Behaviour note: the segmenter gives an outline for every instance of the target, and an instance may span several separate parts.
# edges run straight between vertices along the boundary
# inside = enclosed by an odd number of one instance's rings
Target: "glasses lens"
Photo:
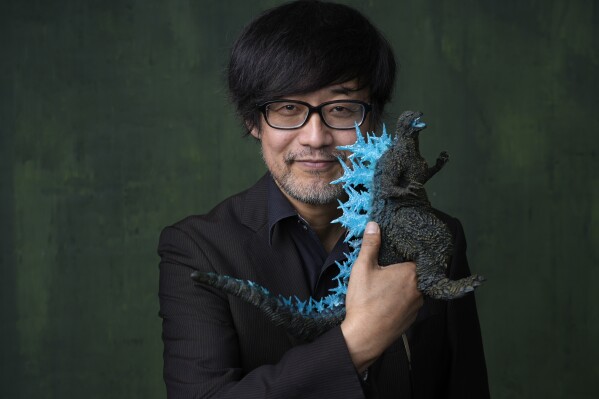
[[[301,126],[304,122],[309,111],[308,107],[301,104],[290,102],[275,102],[268,105],[266,109],[266,119],[270,125],[276,128],[292,128]]]
[[[342,129],[349,129],[354,128],[356,123],[360,125],[363,121],[365,114],[365,106],[359,103],[347,102],[334,102],[323,107],[322,114],[327,124],[333,128]]]

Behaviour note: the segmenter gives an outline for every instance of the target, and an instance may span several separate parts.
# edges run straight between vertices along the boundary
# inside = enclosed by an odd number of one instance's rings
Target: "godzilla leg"
[[[382,235],[381,245],[379,249],[379,253],[378,262],[380,266],[386,266],[397,263],[405,262],[406,258],[402,255],[406,252],[401,252],[396,248],[392,245],[391,240],[388,239],[384,227],[381,227]]]
[[[446,246],[443,248],[429,248],[428,252],[419,254],[416,260],[418,280],[418,289],[430,298],[447,300],[461,297],[472,291],[484,281],[483,276],[473,275],[457,280],[451,280],[446,277],[445,273],[447,257],[446,254],[451,252],[451,246]]]

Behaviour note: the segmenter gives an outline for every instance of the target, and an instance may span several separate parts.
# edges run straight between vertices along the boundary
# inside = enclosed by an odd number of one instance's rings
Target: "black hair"
[[[345,5],[311,0],[301,0],[285,4],[266,11],[246,26],[233,46],[228,71],[228,77],[230,97],[245,125],[247,132],[260,125],[261,118],[257,105],[269,100],[315,91],[327,86],[357,79],[360,88],[369,87],[370,99],[373,108],[371,117],[375,123],[379,122],[385,105],[390,99],[394,84],[396,64],[391,46],[377,29],[358,11]]]

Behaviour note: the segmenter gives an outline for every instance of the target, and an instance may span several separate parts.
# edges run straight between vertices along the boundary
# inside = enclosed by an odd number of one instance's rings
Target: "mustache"
[[[313,158],[327,161],[331,161],[341,159],[344,163],[348,156],[346,152],[339,150],[326,150],[322,149],[318,150],[308,149],[303,151],[297,152],[290,152],[285,155],[284,160],[285,164],[289,164],[297,159],[306,158]]]

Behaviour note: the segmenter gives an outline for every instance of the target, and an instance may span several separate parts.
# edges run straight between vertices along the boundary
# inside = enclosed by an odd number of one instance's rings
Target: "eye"
[[[348,117],[354,115],[360,111],[360,106],[356,104],[348,103],[342,104],[336,104],[331,107],[328,112],[333,116],[338,117]]]
[[[295,115],[303,112],[302,107],[297,104],[291,103],[274,103],[269,106],[269,111],[274,112],[278,114],[285,115]]]

